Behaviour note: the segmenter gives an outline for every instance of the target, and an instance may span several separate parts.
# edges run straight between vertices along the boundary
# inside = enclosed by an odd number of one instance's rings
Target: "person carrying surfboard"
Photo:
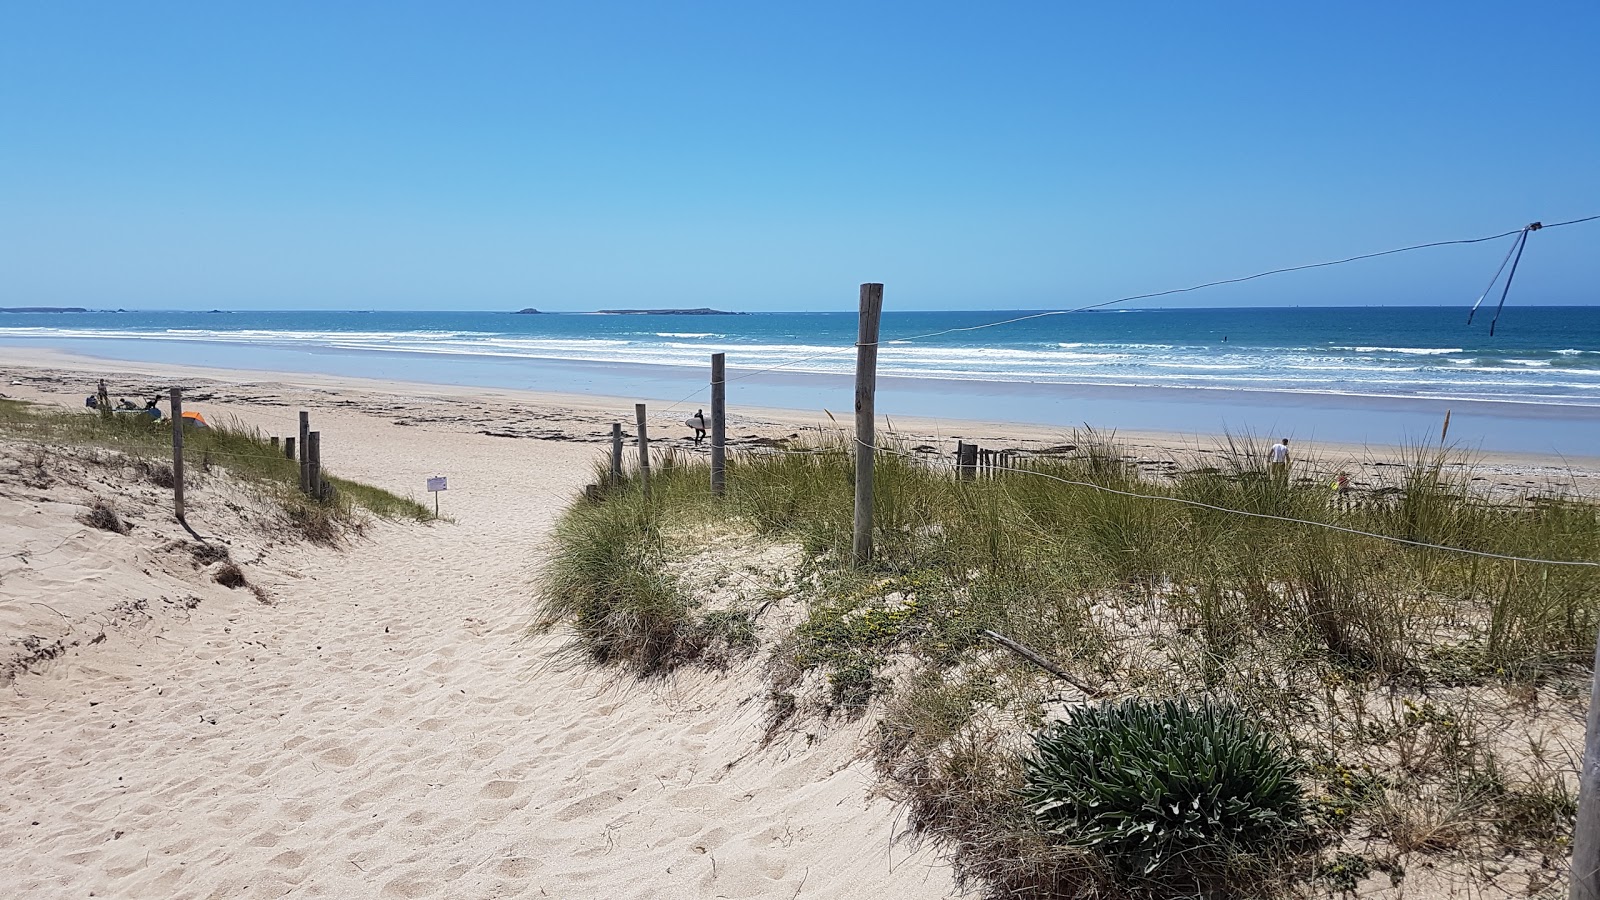
[[[686,423],[690,428],[694,430],[694,445],[699,446],[704,438],[706,433],[706,424],[703,412],[703,409],[697,411],[695,415],[687,420]]]

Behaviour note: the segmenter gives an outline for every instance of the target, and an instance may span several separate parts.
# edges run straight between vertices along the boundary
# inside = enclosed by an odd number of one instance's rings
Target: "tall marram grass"
[[[324,478],[334,489],[331,498],[317,502],[298,493],[299,467],[257,430],[229,420],[218,420],[208,428],[185,428],[184,458],[189,478],[199,479],[210,466],[220,468],[276,498],[290,518],[311,540],[332,542],[340,531],[357,523],[352,514],[359,508],[384,518],[426,521],[433,517],[431,510],[417,502],[369,484],[325,474]],[[0,399],[0,436],[50,445],[111,449],[141,461],[156,479],[171,483],[171,426],[167,420],[155,420],[143,415],[117,413],[109,417]]]
[[[854,715],[885,690],[878,759],[884,773],[905,788],[914,826],[951,842],[961,874],[1003,896],[1084,896],[1122,891],[1116,865],[1050,839],[1021,805],[1018,743],[996,729],[998,710],[1038,728],[1049,697],[1036,670],[985,642],[986,629],[1021,640],[1106,696],[1212,697],[1272,725],[1289,748],[1337,761],[1363,740],[1377,759],[1412,756],[1381,743],[1417,739],[1418,726],[1377,728],[1358,699],[1379,685],[1529,684],[1562,677],[1588,659],[1600,617],[1600,570],[1489,558],[1384,540],[1383,536],[1506,555],[1569,560],[1600,560],[1600,506],[1553,484],[1516,496],[1478,492],[1471,463],[1440,447],[1413,447],[1378,483],[1341,500],[1321,478],[1274,479],[1264,464],[1264,442],[1236,436],[1220,447],[1216,465],[1151,478],[1110,437],[1077,434],[1072,457],[1027,459],[999,477],[960,482],[947,464],[892,445],[876,459],[874,561],[864,571],[850,568],[854,465],[851,442],[826,440],[792,453],[737,454],[729,460],[726,497],[710,497],[704,463],[668,456],[657,464],[648,498],[634,477],[573,507],[558,528],[556,557],[542,591],[547,614],[576,624],[580,648],[652,672],[691,658],[702,628],[691,591],[664,575],[672,552],[662,532],[685,522],[717,521],[800,546],[806,551],[805,619],[774,649],[775,694],[791,709],[804,670],[822,669],[832,713]],[[1420,797],[1438,787],[1480,798],[1483,809],[1514,805],[1520,791],[1484,752],[1453,752],[1435,759],[1427,781],[1410,769],[1382,777],[1364,797]],[[1431,721],[1453,748],[1466,740],[1460,718],[1438,712]],[[1348,822],[1357,800],[1339,800],[1325,816]],[[1276,876],[1255,872],[1257,887]]]

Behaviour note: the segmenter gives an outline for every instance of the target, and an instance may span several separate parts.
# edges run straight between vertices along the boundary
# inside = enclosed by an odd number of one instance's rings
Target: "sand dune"
[[[58,485],[0,498],[0,534],[8,554],[62,537],[70,574],[8,573],[0,583],[0,617],[9,638],[38,624],[24,608],[46,593],[109,606],[122,594],[200,595],[197,607],[107,627],[103,641],[81,644],[19,676],[0,693],[0,877],[10,896],[155,898],[324,897],[943,897],[953,895],[950,875],[931,853],[895,844],[896,807],[875,796],[869,767],[853,761],[862,725],[760,745],[764,722],[763,683],[752,662],[722,675],[688,673],[666,682],[639,683],[552,662],[561,635],[527,636],[531,586],[551,522],[586,477],[595,448],[570,442],[514,441],[459,430],[395,426],[389,418],[323,408],[315,412],[338,472],[415,495],[428,474],[451,476],[443,510],[456,521],[432,525],[380,523],[344,551],[250,537],[246,571],[276,598],[274,606],[206,582],[204,570],[154,567],[136,549],[164,539],[158,505],[146,507],[143,537],[85,531],[72,519],[82,507]],[[292,426],[290,407],[207,405],[284,433]]]

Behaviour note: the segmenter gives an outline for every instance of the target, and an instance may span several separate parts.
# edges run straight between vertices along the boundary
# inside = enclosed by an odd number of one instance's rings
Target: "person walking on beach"
[[[704,413],[700,408],[690,420],[690,424],[694,431],[694,445],[699,446],[704,438],[706,433]]]
[[[1274,483],[1286,486],[1288,482],[1288,472],[1290,460],[1288,447],[1289,439],[1285,437],[1269,449],[1267,460],[1269,473]]]

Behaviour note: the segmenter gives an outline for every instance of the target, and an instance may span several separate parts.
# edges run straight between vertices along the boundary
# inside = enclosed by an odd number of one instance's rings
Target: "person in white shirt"
[[[1275,482],[1286,485],[1288,480],[1288,471],[1290,459],[1288,445],[1289,439],[1285,437],[1269,449],[1267,460],[1270,475]]]

